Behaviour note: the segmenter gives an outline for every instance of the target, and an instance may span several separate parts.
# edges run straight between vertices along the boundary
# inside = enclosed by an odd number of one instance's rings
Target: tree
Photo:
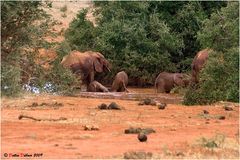
[[[73,42],[77,42],[79,49],[85,50],[85,48],[89,48],[87,44],[91,44],[92,50],[96,50],[102,53],[112,62],[113,66],[112,75],[121,70],[125,70],[129,75],[130,79],[134,80],[134,84],[145,84],[149,83],[152,84],[153,80],[159,72],[166,70],[171,71],[175,71],[176,69],[171,61],[171,53],[179,53],[182,46],[182,41],[175,32],[170,32],[169,26],[161,19],[160,14],[149,11],[149,2],[95,2],[96,9],[95,14],[97,18],[97,27],[95,28],[91,27],[90,23],[82,19],[83,10],[71,24],[70,27],[66,33],[66,37],[71,46]],[[85,32],[85,28],[89,28],[88,32]],[[79,40],[80,36],[83,39]],[[78,34],[72,34],[70,33],[77,33]],[[82,24],[78,25],[75,24]]]
[[[201,104],[212,103],[216,101],[223,100],[228,100],[238,102],[239,98],[239,35],[239,6],[238,2],[228,2],[227,7],[222,8],[221,11],[212,14],[210,18],[204,21],[204,26],[198,33],[198,39],[200,43],[203,48],[212,48],[215,52],[210,53],[209,58],[204,68],[201,72],[200,77],[200,83],[192,88],[188,91],[185,97],[185,104]]]
[[[47,41],[46,38],[48,36],[55,36],[51,30],[52,26],[56,24],[47,13],[44,9],[51,7],[51,3],[47,2],[33,1],[29,2],[19,1],[2,1],[1,4],[1,41],[2,39],[1,48],[1,72],[1,94],[10,96],[17,95],[22,92],[22,85],[30,83],[39,87],[43,88],[44,84],[49,81],[49,77],[57,72],[46,72],[43,67],[39,64],[35,63],[36,58],[39,52],[38,51],[39,48],[48,48],[54,44]],[[60,73],[54,80],[59,80],[61,77]]]

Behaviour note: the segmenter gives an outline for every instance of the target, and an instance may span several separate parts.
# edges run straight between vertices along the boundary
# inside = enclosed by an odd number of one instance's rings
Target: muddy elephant
[[[115,77],[110,90],[112,92],[122,92],[126,91],[124,92],[129,92],[127,88],[126,87],[128,83],[128,75],[123,71],[119,72],[118,72]]]
[[[202,50],[198,52],[194,58],[192,63],[191,65],[192,73],[192,77],[191,82],[194,83],[198,83],[199,81],[199,74],[201,70],[204,66],[204,65],[208,58],[209,53],[211,50],[212,49],[207,49],[209,48]]]
[[[158,76],[155,81],[155,88],[157,93],[170,93],[171,89],[172,89],[176,86],[183,86],[183,87],[188,85],[190,81],[190,77],[186,74],[180,73],[175,73],[161,72]]]
[[[88,92],[109,92],[109,90],[104,86],[100,83],[94,80],[95,81],[92,81],[89,85],[87,89]]]
[[[81,74],[82,77],[81,78],[83,81],[84,84],[85,82],[88,86],[94,79],[95,73],[105,72],[106,71],[110,71],[110,64],[106,58],[100,53],[98,52],[88,51],[81,53],[83,52],[76,51],[72,51],[71,53],[63,57],[61,64],[62,65],[67,68],[69,68],[71,69],[73,73],[80,74]]]

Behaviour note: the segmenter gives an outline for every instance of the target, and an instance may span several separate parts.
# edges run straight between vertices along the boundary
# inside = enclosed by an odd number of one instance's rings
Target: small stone
[[[218,119],[221,120],[225,120],[225,116],[219,116]]]
[[[103,103],[97,107],[100,109],[107,109],[108,108],[106,104],[104,103]]]
[[[140,128],[134,128],[130,127],[129,129],[125,129],[124,133],[125,131],[125,134],[137,134],[141,132],[143,130]]]
[[[84,126],[84,130],[92,131],[93,130],[99,130],[99,127],[98,126],[90,125],[84,125],[83,128]]]
[[[207,121],[206,120],[205,124],[209,124],[211,122]]]
[[[117,103],[113,102],[109,104],[108,109],[120,110],[121,109],[119,105]]]
[[[38,103],[34,102],[33,102],[31,106],[33,107],[37,107],[38,105]]]
[[[176,153],[176,156],[184,156],[184,153],[183,152],[180,152]]]
[[[233,108],[226,106],[224,106],[224,109],[227,111],[233,111]]]
[[[47,103],[44,103],[44,102],[39,105],[42,106],[47,105]]]
[[[207,110],[203,110],[204,115],[205,114],[209,114],[209,113]]]
[[[158,109],[162,109],[160,110],[166,109],[164,108],[168,105],[165,103],[161,103],[158,105]]]
[[[147,98],[143,100],[144,104],[146,105],[150,105],[151,103],[151,99]]]
[[[150,105],[155,106],[157,105],[156,101],[152,100],[150,104]]]
[[[145,129],[141,129],[141,132],[145,134],[156,133],[156,131],[154,129],[150,128],[143,128]]]
[[[141,142],[146,142],[147,140],[147,135],[143,133],[139,133],[138,136],[138,140]]]
[[[141,101],[137,104],[140,106],[144,105],[144,103],[145,102]]]

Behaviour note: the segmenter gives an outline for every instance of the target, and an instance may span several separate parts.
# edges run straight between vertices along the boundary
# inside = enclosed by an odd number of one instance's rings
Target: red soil
[[[166,153],[166,148],[172,152],[180,151],[186,154],[190,145],[195,143],[198,138],[205,137],[212,137],[219,133],[223,134],[228,138],[235,139],[238,132],[239,120],[239,107],[233,106],[234,111],[225,111],[222,104],[207,106],[187,106],[172,104],[168,104],[165,110],[160,110],[155,106],[138,106],[138,101],[107,99],[100,99],[72,97],[41,95],[39,96],[26,96],[22,98],[13,99],[3,98],[1,112],[2,110],[1,123],[2,131],[1,158],[6,153],[22,153],[26,154],[43,153],[42,158],[122,158],[124,153],[130,151],[145,151],[160,155]],[[148,135],[148,141],[143,143],[139,142],[136,134],[124,134],[124,130],[130,127],[152,127],[157,132]],[[98,110],[97,106],[102,103],[110,104],[113,101],[125,108],[124,110]],[[47,119],[51,118],[56,119],[60,117],[67,117],[66,121],[34,121],[30,119],[26,119],[18,120],[20,114],[31,116],[37,118]],[[95,125],[99,127],[99,131],[85,131],[83,125]],[[33,102],[42,103],[47,103],[47,106],[39,106],[35,107],[31,106]],[[209,111],[209,115],[207,119],[203,117],[203,110]],[[217,115],[223,115],[227,118],[223,120],[216,119]],[[55,102],[64,104],[57,108],[52,106]],[[234,155],[237,156],[238,152]]]

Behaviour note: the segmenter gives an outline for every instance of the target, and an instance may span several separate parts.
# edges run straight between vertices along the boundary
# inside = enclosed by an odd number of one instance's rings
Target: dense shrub
[[[99,51],[104,54],[106,58],[110,60],[113,65],[111,75],[112,78],[118,71],[125,70],[128,74],[130,79],[134,79],[134,82],[142,82],[142,84],[151,83],[158,73],[164,70],[171,71],[175,71],[176,69],[175,65],[171,62],[171,53],[178,54],[182,46],[182,40],[174,32],[170,32],[170,29],[162,19],[159,13],[149,12],[149,3],[145,2],[96,2],[95,4],[97,8],[95,13],[98,18],[97,25],[95,29],[91,23],[82,17],[87,14],[85,11],[81,11],[75,20],[71,24],[66,33],[66,39],[71,44],[72,49],[76,48],[82,50],[90,49]],[[72,46],[73,45],[78,46],[76,47]]]
[[[189,90],[185,96],[184,104],[203,104],[210,103],[221,100],[227,100],[231,101],[238,102],[239,98],[239,36],[239,9],[238,11],[239,4],[236,2],[229,2],[227,7],[224,8],[219,12],[212,14],[211,18],[206,20],[203,29],[198,33],[198,38],[203,47],[208,47],[214,49],[214,52],[210,52],[209,58],[203,70],[201,71],[199,84],[189,89]]]
[[[65,69],[61,68],[59,60],[56,60],[52,68],[48,71],[40,64],[36,62],[39,53],[38,48],[49,48],[54,46],[54,43],[49,43],[46,39],[47,36],[55,36],[51,29],[56,23],[56,22],[51,19],[44,9],[51,7],[51,2],[46,2],[34,1],[30,2],[18,1],[5,1],[1,3],[1,62],[1,95],[13,96],[18,95],[22,92],[23,86],[32,91],[46,91],[46,85],[56,87],[50,90],[53,91],[68,91],[68,89],[72,90],[70,84],[74,82],[74,79],[71,73]]]

